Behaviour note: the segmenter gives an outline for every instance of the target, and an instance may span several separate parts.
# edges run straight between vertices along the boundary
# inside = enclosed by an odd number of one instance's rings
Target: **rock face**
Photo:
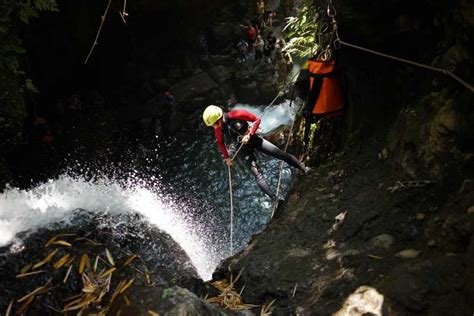
[[[362,146],[350,147],[308,175],[299,177],[284,206],[280,207],[264,232],[254,237],[246,249],[221,264],[212,278],[219,279],[243,271],[237,287],[246,286],[243,294],[245,302],[260,304],[276,299],[273,310],[274,315],[298,313],[305,315],[361,315],[368,313],[379,315],[394,315],[417,313],[429,315],[457,314],[462,315],[471,313],[470,299],[473,287],[472,280],[468,276],[472,275],[472,244],[474,234],[473,215],[465,212],[474,202],[473,192],[457,194],[449,198],[441,195],[436,187],[428,186],[392,192],[386,190],[397,180],[386,172],[387,164],[376,157],[383,144],[370,142]],[[416,213],[427,210],[422,220]]]
[[[245,286],[244,297],[246,301],[259,304],[276,299],[273,314],[325,315],[335,313],[339,315],[395,315],[410,314],[437,315],[452,314],[467,315],[472,313],[473,281],[472,277],[473,215],[470,211],[474,197],[471,188],[473,158],[472,143],[474,132],[472,92],[451,78],[382,59],[368,54],[342,47],[338,61],[343,66],[348,99],[345,126],[358,132],[349,136],[344,152],[326,159],[323,165],[309,175],[298,178],[285,204],[279,208],[265,231],[253,238],[248,248],[222,263],[214,275],[216,280],[243,271],[238,285]],[[366,46],[443,68],[448,67],[471,83],[473,61],[467,39],[473,37],[472,19],[465,17],[474,7],[465,1],[458,2],[453,10],[445,11],[446,2],[412,5],[405,1],[359,3],[356,7],[347,0],[338,3],[339,35],[350,43],[362,43]],[[434,180],[420,185],[402,184],[403,180]],[[408,15],[400,10],[403,6],[410,7]],[[412,47],[409,57],[405,47]]]
[[[44,304],[60,310],[65,307],[64,299],[77,294],[86,286],[83,271],[92,280],[98,280],[95,285],[105,282],[106,277],[99,277],[107,271],[112,274],[109,289],[99,304],[87,304],[91,313],[97,305],[117,311],[125,304],[119,296],[115,305],[111,297],[121,283],[134,279],[126,293],[132,299],[134,307],[144,312],[156,306],[156,298],[140,295],[141,291],[153,289],[157,291],[176,285],[188,288],[199,293],[202,283],[188,257],[178,244],[168,235],[142,221],[139,216],[116,215],[112,217],[102,214],[91,215],[83,210],[77,210],[76,215],[71,221],[71,226],[56,230],[42,229],[29,236],[20,236],[23,240],[22,245],[0,248],[2,255],[0,261],[2,285],[0,289],[0,309],[5,311],[11,299],[17,300],[40,286],[50,284],[54,287],[48,290],[49,295],[39,295],[30,307],[28,312],[44,314],[48,311]],[[71,262],[60,266],[57,264],[63,258],[70,258]],[[18,278],[14,276],[31,272],[34,275]],[[14,303],[14,310],[18,311],[22,305]],[[27,270],[23,269],[30,264],[35,265]],[[52,253],[49,261],[44,260]],[[34,274],[37,270],[40,274]]]
[[[206,102],[212,102],[212,101],[220,98],[217,84],[215,83],[207,73],[202,73],[177,83],[171,88],[176,99],[179,109],[188,114],[193,112],[198,109],[205,107]],[[204,97],[204,103],[192,101],[200,97]]]

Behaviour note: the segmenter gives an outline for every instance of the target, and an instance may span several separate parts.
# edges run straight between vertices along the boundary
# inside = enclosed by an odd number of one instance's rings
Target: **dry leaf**
[[[109,262],[112,266],[115,266],[115,263],[112,255],[108,249],[107,248],[105,249],[107,258]]]

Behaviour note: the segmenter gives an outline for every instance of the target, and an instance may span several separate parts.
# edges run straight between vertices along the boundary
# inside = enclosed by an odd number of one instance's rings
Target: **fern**
[[[39,11],[45,11],[56,12],[58,11],[57,4],[55,0],[35,0],[35,8]]]
[[[312,0],[304,0],[297,16],[293,17],[289,17],[286,19],[286,23],[283,29],[284,34],[288,41],[283,48],[283,50],[291,54],[297,55],[301,57],[307,57],[315,55],[319,47],[317,45],[315,36],[317,28],[316,20],[317,14]]]
[[[27,91],[37,93],[38,91],[32,81],[28,79],[20,64],[19,57],[26,53],[19,35],[24,24],[28,24],[31,19],[38,17],[41,12],[53,12],[58,11],[56,0],[0,0],[0,105],[0,117],[3,121],[0,125],[0,149],[9,144],[16,144],[21,136],[22,123],[26,115],[26,111],[24,101],[24,92]]]

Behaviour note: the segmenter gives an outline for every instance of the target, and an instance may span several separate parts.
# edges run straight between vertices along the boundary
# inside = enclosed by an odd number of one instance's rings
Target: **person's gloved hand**
[[[230,158],[226,158],[224,159],[227,166],[232,166],[233,164],[233,160]]]
[[[247,144],[250,138],[250,136],[251,135],[247,134],[243,136],[241,142],[243,144]]]

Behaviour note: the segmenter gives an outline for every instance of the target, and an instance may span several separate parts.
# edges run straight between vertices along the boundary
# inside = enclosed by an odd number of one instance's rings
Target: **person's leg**
[[[264,178],[260,168],[257,163],[255,156],[253,153],[249,153],[244,157],[243,157],[245,164],[255,177],[255,179],[258,185],[262,191],[272,199],[274,199],[275,195],[271,190],[268,184]]]
[[[252,142],[252,144],[256,149],[268,155],[286,162],[291,166],[296,168],[306,173],[306,169],[304,164],[299,161],[296,157],[281,150],[276,146],[263,138],[259,137]]]

